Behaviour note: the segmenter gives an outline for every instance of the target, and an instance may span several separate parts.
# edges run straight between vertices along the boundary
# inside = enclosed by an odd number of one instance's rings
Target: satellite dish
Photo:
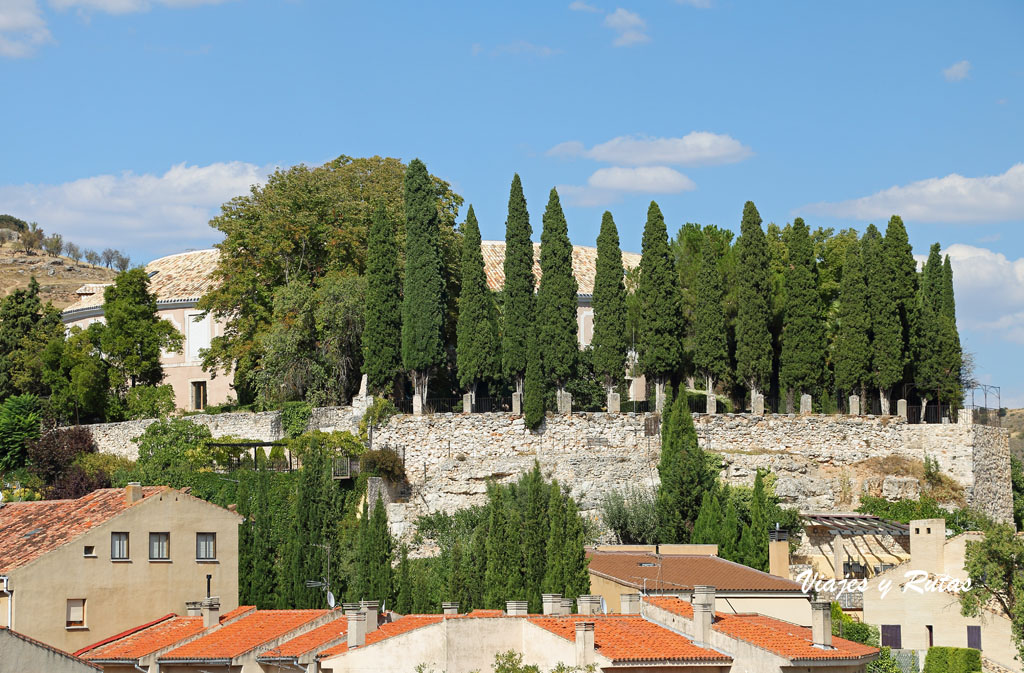
[[[327,601],[330,609],[334,609],[336,602],[335,597],[332,592],[328,591],[327,594]]]

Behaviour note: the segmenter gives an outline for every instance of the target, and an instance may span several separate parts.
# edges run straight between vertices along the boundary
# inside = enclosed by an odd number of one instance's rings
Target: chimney
[[[945,572],[944,565],[945,523],[944,519],[911,520],[909,524],[910,534],[910,549],[912,568],[926,571],[936,574],[941,574]]]
[[[693,602],[693,640],[695,644],[706,647],[710,647],[710,640],[714,615],[714,608],[712,603],[704,602]]]
[[[372,600],[368,601],[360,601],[360,610],[366,613],[366,632],[369,633],[377,630],[378,626],[378,618],[380,603],[376,600]]]
[[[143,498],[143,490],[140,482],[129,482],[125,488],[125,502],[127,505],[131,505]]]
[[[576,666],[589,666],[593,664],[595,659],[595,645],[594,630],[595,626],[594,622],[575,622]]]
[[[789,564],[790,564],[789,553],[788,531],[779,528],[777,523],[777,529],[770,531],[769,552],[769,574],[777,576],[786,579],[790,579]]]
[[[350,650],[357,647],[361,647],[365,645],[366,629],[366,621],[367,617],[366,613],[360,612],[347,613],[348,626],[347,627],[347,645]]]
[[[459,607],[459,602],[442,602],[442,608],[443,614],[447,616],[453,616],[458,615]]]
[[[577,597],[577,613],[581,615],[591,615],[598,614],[601,600],[600,596],[592,595],[585,595]]]
[[[699,603],[708,605],[714,608],[716,599],[716,587],[709,585],[695,585],[693,589],[691,603],[695,605]]]
[[[637,593],[625,593],[620,595],[620,612],[623,614],[640,614],[641,596]]]
[[[559,614],[561,603],[561,594],[542,594],[542,611],[544,615],[555,615]]]
[[[528,613],[528,601],[507,601],[506,606],[506,614],[509,616],[526,616]]]
[[[186,601],[186,608],[187,616],[202,616],[202,605],[203,601]]]
[[[205,629],[215,625],[219,624],[220,608],[220,602],[219,597],[211,597],[203,600],[201,604],[201,610]]]
[[[832,628],[831,605],[830,601],[812,601],[811,605],[812,611],[812,631],[813,645],[821,649],[832,649]]]
[[[560,609],[558,614],[564,615],[568,615],[572,614],[573,607],[574,601],[568,598],[561,598],[560,601]]]
[[[360,603],[343,603],[343,611],[345,615],[349,615],[357,613],[360,611]]]

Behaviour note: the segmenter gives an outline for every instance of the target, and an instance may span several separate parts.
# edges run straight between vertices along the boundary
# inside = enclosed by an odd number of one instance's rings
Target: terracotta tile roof
[[[824,650],[814,646],[811,629],[759,614],[729,614],[716,612],[713,629],[731,637],[792,660],[817,659],[857,659],[879,653],[879,649],[836,637],[832,638],[833,650]],[[645,597],[645,602],[688,619],[694,618],[691,604],[676,597],[662,596]]]
[[[333,642],[347,637],[347,617],[340,612],[338,618],[323,625],[289,640],[259,655],[259,659],[292,658],[297,658],[307,653],[338,644]]]
[[[579,294],[588,295],[593,293],[596,270],[597,251],[595,247],[583,246],[573,246],[572,259],[573,272],[577,281]],[[495,291],[502,290],[504,283],[504,271],[505,241],[483,241],[481,245],[485,267],[485,273],[489,288]],[[627,270],[638,266],[641,256],[635,253],[623,252],[623,265]],[[534,242],[534,265],[533,270],[536,281],[539,281],[541,274],[539,262],[540,245]]]
[[[311,621],[328,614],[329,610],[258,610],[239,619],[225,623],[200,638],[165,653],[159,657],[158,661],[191,659],[202,660],[219,660],[230,659],[246,653]]]
[[[465,617],[476,618],[492,618],[504,616],[504,611],[499,609],[475,609],[465,615]]]
[[[81,650],[76,654],[86,659],[96,661],[133,661],[174,644],[184,639],[195,635],[203,631],[203,618],[199,616],[186,616],[168,615],[158,620],[104,640]]]
[[[220,616],[219,621],[221,624],[228,622],[255,611],[257,607],[253,606],[242,605]]]
[[[575,622],[588,621],[595,623],[594,634],[595,646],[597,653],[616,662],[669,661],[704,661],[731,662],[732,658],[714,650],[697,646],[689,639],[666,628],[646,620],[638,615],[610,615],[586,616],[573,615],[567,616],[529,618],[530,622],[563,638],[575,642]]]
[[[445,616],[436,614],[422,614],[420,615],[408,615],[400,617],[396,621],[383,624],[375,631],[366,634],[365,646],[420,628],[441,622]],[[327,649],[317,655],[318,660],[346,652],[348,648],[346,642]]]
[[[714,585],[718,591],[782,591],[801,592],[801,587],[799,583],[774,576],[716,556],[702,555],[672,555],[637,552],[611,552],[588,550],[589,571],[599,576],[614,580],[618,583],[639,589],[646,587],[648,591],[688,591],[695,585]]]
[[[36,647],[42,648],[87,667],[102,671],[102,667],[87,661],[76,656],[20,633],[12,630],[5,626],[0,626],[0,632],[6,632],[11,636],[19,639]]]
[[[78,499],[7,503],[0,508],[0,573],[7,573],[27,564],[47,553],[72,541],[96,526],[104,523],[129,507],[125,500],[125,489],[110,488],[97,490]],[[143,500],[137,501],[133,506],[155,494],[170,489],[166,487],[144,487]]]
[[[150,275],[150,289],[161,302],[196,300],[216,285],[211,275],[219,260],[219,251],[214,248],[177,254],[157,259],[147,264],[145,268]],[[80,300],[63,310],[66,313],[102,306],[104,300],[103,291],[109,284],[92,283],[83,286],[77,292]]]

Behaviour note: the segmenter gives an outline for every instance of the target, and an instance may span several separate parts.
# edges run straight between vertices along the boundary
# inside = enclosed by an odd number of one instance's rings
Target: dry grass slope
[[[114,270],[99,266],[93,266],[83,261],[78,263],[66,257],[50,257],[40,253],[28,255],[9,243],[0,245],[0,297],[28,286],[30,278],[34,276],[41,286],[42,301],[51,301],[55,307],[63,309],[76,301],[75,291],[84,284],[111,282],[116,274]]]

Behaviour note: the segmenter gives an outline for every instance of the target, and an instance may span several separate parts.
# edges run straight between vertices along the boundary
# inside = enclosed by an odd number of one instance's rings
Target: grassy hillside
[[[114,270],[99,266],[93,266],[83,261],[78,263],[66,257],[50,257],[40,253],[26,255],[22,250],[16,249],[12,243],[0,244],[0,297],[5,296],[14,290],[27,287],[31,277],[35,276],[41,287],[43,300],[52,302],[57,308],[63,308],[75,302],[77,298],[75,292],[82,284],[111,282],[116,274]]]
[[[1008,409],[1005,416],[1001,419],[1002,427],[1006,428],[1010,434],[1010,447],[1011,451],[1020,458],[1024,459],[1024,409]]]

